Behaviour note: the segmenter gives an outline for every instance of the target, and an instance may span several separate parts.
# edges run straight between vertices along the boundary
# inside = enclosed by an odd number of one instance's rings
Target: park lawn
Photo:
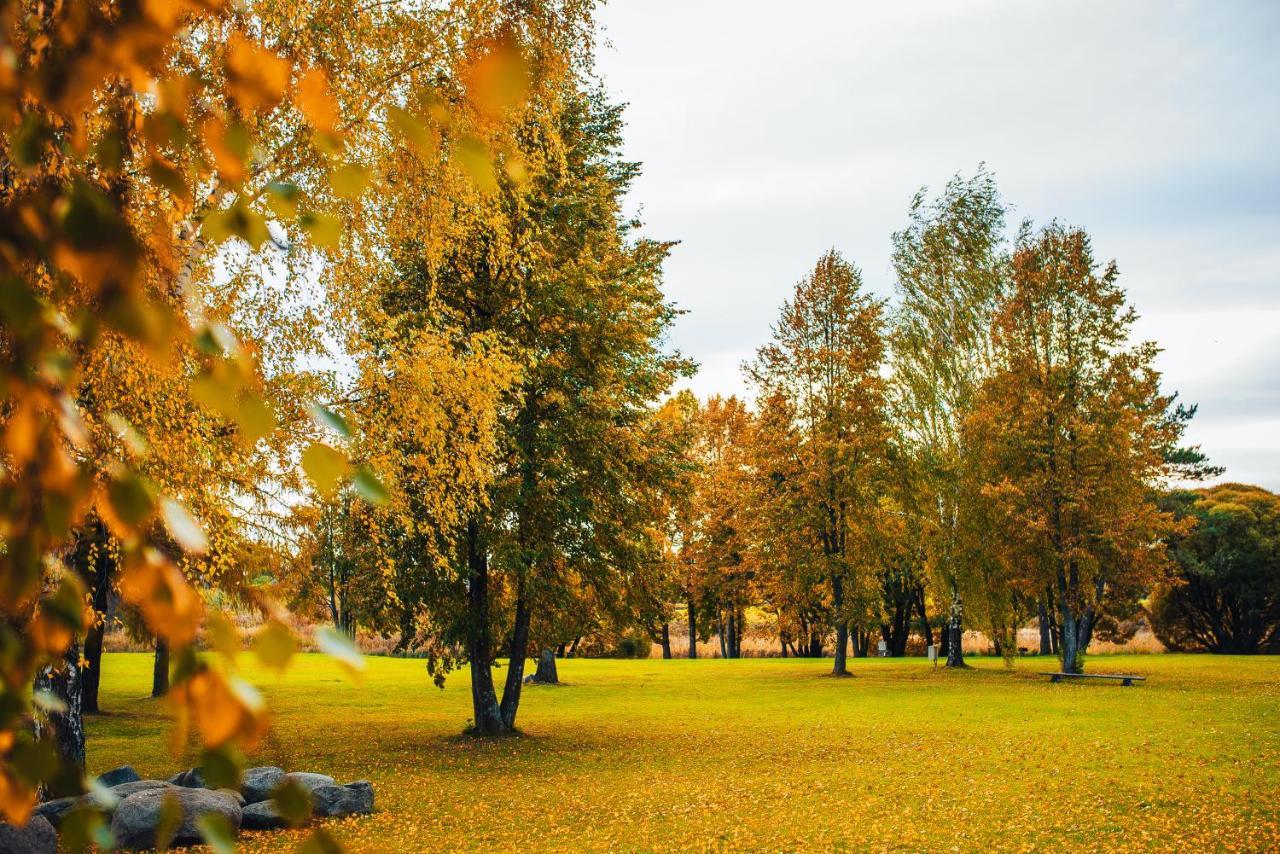
[[[527,687],[518,717],[523,736],[484,742],[460,735],[471,713],[467,674],[452,674],[443,692],[433,687],[422,661],[372,657],[359,685],[324,656],[299,655],[283,678],[261,670],[245,655],[246,676],[263,689],[273,713],[272,730],[253,762],[374,782],[378,811],[374,816],[333,821],[328,827],[350,851],[559,849],[564,850],[844,849],[901,850],[1161,849],[1266,850],[1280,846],[1280,658],[1155,655],[1092,657],[1090,672],[1134,672],[1150,678],[1134,689],[1107,682],[1053,685],[1035,673],[1053,668],[1052,659],[1021,658],[1011,673],[996,659],[974,659],[971,671],[949,672],[917,659],[851,661],[854,679],[829,678],[829,661],[786,659],[635,661],[569,660],[559,663],[563,687]],[[182,761],[168,754],[166,706],[148,698],[151,656],[112,653],[103,664],[103,713],[87,724],[90,771],[131,763],[146,777],[172,774]],[[243,850],[288,850],[298,833],[244,834]]]

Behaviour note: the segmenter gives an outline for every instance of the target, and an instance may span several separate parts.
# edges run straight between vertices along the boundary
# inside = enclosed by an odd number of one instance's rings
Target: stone
[[[42,803],[35,808],[34,813],[47,819],[54,828],[59,828],[67,813],[80,804],[91,805],[109,817],[121,799],[141,791],[175,788],[172,784],[158,780],[136,780],[94,791],[86,795],[61,798]]]
[[[267,830],[285,828],[288,824],[278,812],[274,800],[265,800],[252,803],[242,809],[242,828],[250,830]]]
[[[339,817],[373,813],[374,793],[371,784],[367,781],[357,781],[343,786],[319,786],[312,790],[312,800],[313,814],[322,817]]]
[[[140,781],[142,779],[135,769],[131,766],[126,765],[108,771],[98,776],[97,781],[104,787],[110,787],[124,783]]]
[[[323,786],[336,786],[336,780],[332,777],[323,774],[304,772],[292,772],[285,775],[284,778],[296,784],[309,793],[313,792],[316,787]]]
[[[4,822],[0,822],[0,852],[7,854],[56,854],[57,846],[57,835],[54,827],[47,818],[40,815],[31,816],[25,825],[17,826]]]
[[[85,800],[92,800],[100,809],[112,810],[119,801],[139,792],[157,789],[172,789],[177,787],[167,782],[159,780],[138,780],[124,783],[109,787],[104,791],[112,797],[106,797],[100,792],[92,792],[85,796]]]
[[[182,820],[171,842],[174,845],[200,844],[203,840],[197,825],[198,818],[209,813],[217,813],[223,816],[234,832],[238,833],[242,820],[242,811],[235,799],[216,791],[184,787],[142,790],[125,798],[117,806],[111,824],[111,831],[118,847],[128,849],[154,848],[156,844],[156,831],[166,797],[175,797],[182,808]]]
[[[41,803],[34,808],[34,815],[45,819],[55,828],[59,827],[66,814],[80,801],[80,797],[64,797]]]
[[[214,790],[218,793],[228,796],[237,802],[237,804],[243,808],[246,804],[246,799],[239,791],[229,788],[221,788]]]
[[[206,788],[204,777],[200,768],[192,768],[185,771],[180,772],[169,778],[168,782],[174,785],[189,788]]]
[[[241,792],[247,804],[252,804],[264,801],[270,798],[272,791],[286,775],[282,768],[271,766],[261,766],[246,770],[242,775]]]

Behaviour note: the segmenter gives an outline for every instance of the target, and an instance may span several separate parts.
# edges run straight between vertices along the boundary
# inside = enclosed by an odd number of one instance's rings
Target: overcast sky
[[[1136,335],[1161,342],[1165,385],[1201,407],[1190,434],[1233,479],[1280,489],[1280,119],[1280,1],[1202,2],[843,2],[728,0],[614,0],[604,10],[599,69],[614,97],[628,103],[627,155],[646,164],[630,201],[642,211],[649,236],[681,240],[666,269],[667,294],[688,312],[677,325],[672,342],[702,365],[691,386],[699,394],[743,392],[739,364],[766,340],[782,299],[825,249],[835,247],[860,267],[871,290],[891,296],[890,234],[903,226],[913,192],[988,163],[1016,220],[1057,218],[1089,229],[1100,260],[1117,259],[1123,284],[1142,317]]]

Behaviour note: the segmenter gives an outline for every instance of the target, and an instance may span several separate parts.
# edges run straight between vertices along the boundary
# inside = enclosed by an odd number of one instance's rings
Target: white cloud
[[[646,163],[633,195],[654,237],[681,239],[667,268],[667,293],[690,312],[678,322],[672,341],[704,366],[690,385],[700,393],[743,391],[738,364],[766,339],[780,302],[822,251],[834,245],[862,267],[869,287],[890,294],[889,239],[915,190],[987,161],[1018,217],[1058,218],[1090,228],[1099,257],[1118,259],[1124,284],[1144,318],[1137,332],[1162,343],[1167,384],[1202,407],[1191,435],[1236,478],[1280,489],[1280,381],[1273,375],[1280,304],[1280,32],[1280,3],[1088,2],[1052,5],[1015,2],[794,3],[694,0],[616,0],[602,11],[606,40],[598,64],[611,93],[628,103],[627,155]]]

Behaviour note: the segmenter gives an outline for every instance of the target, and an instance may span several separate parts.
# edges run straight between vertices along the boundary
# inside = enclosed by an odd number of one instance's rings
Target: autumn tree
[[[1228,482],[1201,490],[1171,492],[1161,504],[1180,518],[1194,518],[1195,526],[1171,535],[1167,548],[1172,561],[1167,576],[1159,578],[1147,604],[1148,618],[1157,636],[1166,647],[1176,651],[1204,650],[1227,654],[1252,654],[1280,650],[1280,497],[1260,487]]]
[[[893,235],[893,263],[899,300],[894,314],[892,340],[892,393],[894,416],[901,434],[903,452],[914,456],[919,494],[910,506],[920,514],[919,524],[930,574],[941,600],[948,603],[943,644],[948,666],[963,666],[964,596],[985,592],[977,571],[991,556],[984,552],[982,525],[977,517],[983,500],[972,485],[973,452],[965,443],[962,425],[975,404],[976,393],[991,369],[990,325],[1003,286],[1006,264],[1003,252],[1004,207],[991,174],[981,168],[972,178],[954,177],[933,201],[922,188],[911,203],[908,227]]]
[[[352,240],[347,257],[331,267],[333,292],[351,294],[341,313],[347,347],[362,367],[352,401],[371,434],[363,453],[391,482],[412,484],[409,501],[394,518],[376,517],[372,530],[394,590],[387,607],[398,614],[402,640],[432,649],[438,676],[462,660],[471,668],[476,732],[507,733],[515,724],[528,643],[565,615],[614,613],[633,574],[654,565],[649,485],[660,483],[646,438],[651,408],[684,363],[659,351],[659,340],[673,316],[657,285],[667,245],[634,238],[635,224],[621,215],[621,200],[637,169],[618,157],[622,116],[587,79],[582,51],[590,42],[590,17],[571,3],[542,8],[506,7],[476,24],[487,46],[453,53],[403,80],[386,118],[393,135],[369,148],[370,167],[386,178],[386,193],[363,201],[363,217],[378,225]],[[503,651],[512,658],[500,701],[491,668]],[[460,106],[442,121],[438,101],[421,96],[425,86]],[[378,400],[403,392],[400,404],[380,407]]]
[[[1029,590],[1053,590],[1058,614],[1061,663],[1065,672],[1081,672],[1083,655],[1115,589],[1152,581],[1165,558],[1160,542],[1173,528],[1173,518],[1157,506],[1154,489],[1172,472],[1165,450],[1177,444],[1184,422],[1169,417],[1173,399],[1161,393],[1153,343],[1130,344],[1130,331],[1137,314],[1127,305],[1114,263],[1098,268],[1086,233],[1054,223],[1035,233],[1027,226],[1021,231],[1012,259],[1009,289],[1000,300],[992,331],[994,366],[966,423],[965,437],[980,450],[985,490],[1021,581]]]
[[[797,284],[792,299],[784,303],[771,343],[761,348],[746,370],[761,400],[770,401],[774,414],[783,416],[760,441],[775,443],[772,455],[780,464],[759,473],[772,484],[764,504],[771,526],[792,532],[805,544],[808,560],[791,569],[827,586],[829,621],[837,636],[833,674],[845,676],[850,621],[856,605],[864,603],[868,587],[867,540],[870,520],[881,492],[888,437],[884,380],[880,374],[885,356],[884,304],[864,292],[858,270],[832,250],[820,258],[813,271]]]
[[[353,193],[362,170],[351,162],[326,72],[303,58],[321,33],[347,40],[355,28],[297,27],[338,10],[339,4],[318,4],[300,16],[295,2],[236,6],[197,1],[169,3],[4,4],[0,19],[10,65],[0,80],[0,117],[4,145],[0,253],[4,256],[3,357],[3,589],[6,734],[31,710],[30,678],[37,673],[49,702],[35,715],[42,741],[51,725],[59,765],[36,762],[24,735],[7,739],[1,805],[10,820],[21,822],[40,784],[71,792],[83,788],[79,631],[91,624],[90,655],[100,623],[80,604],[84,578],[92,580],[95,611],[109,582],[175,659],[172,696],[181,724],[194,719],[209,751],[258,738],[262,725],[258,700],[229,677],[239,640],[227,621],[209,617],[210,634],[227,667],[196,657],[193,646],[207,591],[235,590],[270,619],[260,638],[281,640],[281,612],[238,578],[262,542],[245,534],[257,515],[280,516],[280,493],[299,483],[291,463],[300,444],[331,464],[308,469],[322,475],[352,471],[341,448],[315,440],[302,415],[317,387],[296,360],[314,353],[314,316],[298,306],[295,278],[279,290],[249,255],[226,244],[237,237],[251,249],[276,246],[293,274],[309,263],[305,244],[334,245],[340,221],[322,209],[324,202]],[[345,71],[361,66],[391,43],[412,46],[407,27],[362,42]],[[360,91],[366,118],[384,92],[358,75],[335,74],[342,95]],[[415,33],[429,32],[441,19],[414,9]],[[289,644],[265,641],[256,647],[277,664]],[[357,481],[368,494],[381,490],[367,473]],[[367,18],[392,15],[376,6],[363,8]],[[285,45],[301,59],[296,65],[279,53]],[[480,150],[471,161],[481,169],[489,156]]]

